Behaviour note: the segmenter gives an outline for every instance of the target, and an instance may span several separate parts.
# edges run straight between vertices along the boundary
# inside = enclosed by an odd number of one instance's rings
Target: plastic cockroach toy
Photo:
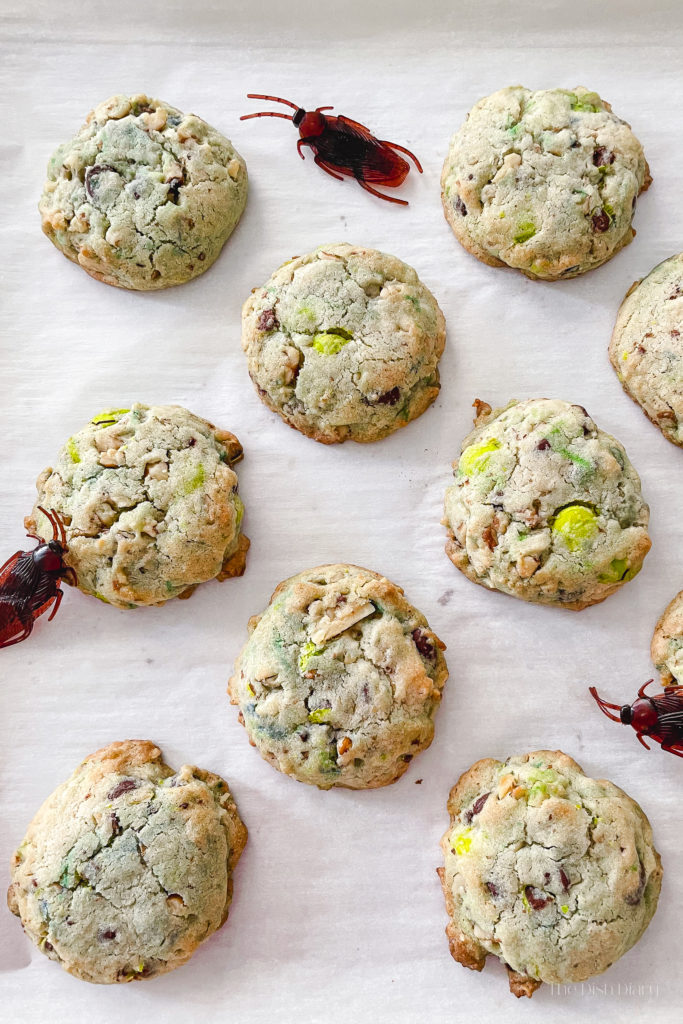
[[[663,692],[650,697],[646,695],[646,688],[653,682],[652,678],[639,689],[637,699],[630,705],[621,706],[607,702],[599,696],[595,687],[590,687],[589,691],[604,714],[612,720],[633,727],[640,742],[646,749],[650,748],[643,737],[647,737],[660,744],[662,749],[683,758],[683,687],[669,687]],[[619,716],[612,714],[609,709],[619,712]]]
[[[22,641],[30,635],[36,619],[47,610],[54,599],[54,604],[48,622],[54,618],[62,599],[61,580],[68,579],[74,586],[77,581],[75,570],[65,565],[64,556],[68,549],[64,525],[58,514],[53,509],[50,513],[41,507],[40,509],[51,524],[54,538],[46,542],[34,534],[27,535],[38,541],[38,546],[29,551],[19,551],[12,555],[0,569],[0,648],[7,647]]]
[[[334,178],[341,180],[346,176],[355,178],[362,188],[380,198],[396,204],[408,205],[407,201],[380,193],[373,185],[397,188],[403,183],[410,170],[410,165],[400,154],[404,154],[411,158],[420,174],[422,168],[416,156],[409,150],[395,143],[379,140],[365,126],[342,115],[335,116],[325,115],[322,111],[333,110],[331,106],[320,107],[313,111],[307,111],[293,103],[280,97],[258,94],[248,94],[248,98],[264,100],[286,104],[296,112],[292,115],[276,112],[261,112],[244,115],[241,120],[263,117],[278,117],[291,121],[299,130],[300,137],[297,143],[298,154],[304,159],[302,146],[309,146],[313,152],[315,163]]]

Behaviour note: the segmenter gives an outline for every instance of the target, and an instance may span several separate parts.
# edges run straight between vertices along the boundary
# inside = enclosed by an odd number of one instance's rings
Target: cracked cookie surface
[[[460,571],[477,584],[529,601],[579,610],[603,600],[638,573],[651,544],[648,534],[649,509],[641,496],[640,481],[620,442],[599,429],[583,407],[558,400],[540,399],[512,403],[496,412],[477,400],[476,428],[463,440],[461,458],[453,464],[455,481],[446,491],[444,524],[450,533],[445,552]]]
[[[485,264],[515,268],[530,277],[551,280],[576,276],[604,263],[634,237],[631,225],[637,195],[652,182],[642,148],[628,124],[612,113],[610,105],[587,89],[531,91],[518,85],[501,90],[477,102],[451,141],[441,178],[443,208],[447,220],[462,246]]]
[[[440,642],[421,613],[408,603],[399,587],[374,572],[347,564],[330,564],[307,570],[279,584],[265,613],[249,620],[250,636],[237,661],[227,690],[253,745],[275,768],[303,782],[327,789],[336,786],[358,789],[381,787],[399,779],[414,756],[431,744],[434,730],[433,720],[448,673]]]
[[[663,612],[656,625],[651,644],[651,658],[657,669],[663,686],[683,686],[683,591],[680,591],[672,600]]]
[[[445,323],[439,305],[413,269],[391,255],[349,244],[323,245],[310,254],[288,261],[260,288],[254,290],[242,309],[242,345],[247,355],[249,372],[262,401],[298,431],[325,444],[352,439],[363,443],[381,439],[421,415],[439,394],[438,362],[445,345]]]
[[[683,253],[671,257],[658,265],[644,278],[630,289],[621,305],[609,347],[610,360],[624,389],[668,440],[678,445],[683,445]]]
[[[226,782],[209,771],[185,765],[176,772],[163,762],[160,750],[149,741],[124,741],[109,745],[88,757],[39,809],[12,861],[8,906],[20,918],[26,934],[40,950],[74,976],[96,984],[142,980],[171,970],[189,960],[198,945],[226,921],[232,894],[232,874],[248,837]]]
[[[247,199],[246,165],[229,140],[201,119],[144,95],[117,95],[95,107],[76,136],[56,150],[48,163],[48,176],[39,205],[44,232],[61,252],[97,279],[111,285],[136,290],[158,289],[181,284],[203,273],[212,265],[242,215]]]
[[[439,872],[450,920],[446,930],[452,956],[466,967],[480,971],[491,953],[508,966],[511,992],[529,997],[541,983],[573,983],[603,972],[639,940],[656,911],[662,878],[661,860],[654,846],[650,824],[639,805],[611,782],[587,777],[576,762],[561,751],[539,751],[501,761],[486,758],[469,768],[451,791],[447,805],[451,822],[441,842],[446,864]]]
[[[174,597],[189,596],[197,585],[216,577],[220,579],[243,574],[249,541],[240,531],[244,507],[237,492],[237,476],[231,466],[242,457],[242,449],[236,437],[178,406],[148,406],[136,403],[130,409],[106,410],[70,438],[60,452],[55,465],[44,470],[37,479],[38,496],[32,514],[25,519],[26,528],[46,540],[52,537],[52,527],[38,506],[58,512],[65,525],[68,548],[64,561],[76,571],[80,589],[120,608],[162,604]]]

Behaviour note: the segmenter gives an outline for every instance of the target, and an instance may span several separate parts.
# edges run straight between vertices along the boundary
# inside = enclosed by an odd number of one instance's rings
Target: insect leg
[[[331,110],[335,108],[332,106],[322,106],[317,108],[316,107],[316,112],[321,112],[327,110]]]
[[[645,691],[648,686],[653,683],[654,679],[650,679],[644,684],[640,688],[638,692],[638,697],[642,698],[646,696]]]
[[[418,159],[410,150],[395,143],[384,140],[381,143],[410,157],[414,162],[417,169],[420,173],[423,173],[423,169]]]
[[[331,168],[326,162],[321,159],[319,155],[314,155],[314,161],[316,164],[318,166],[331,176],[336,179],[342,181],[344,180],[343,176],[337,173],[333,170]]]
[[[61,603],[62,599],[64,595],[62,589],[57,589],[55,597],[55,601],[50,615],[47,621],[50,622],[54,617]]]
[[[26,639],[32,631],[33,625],[32,620],[30,624],[24,624],[22,633],[11,640],[0,642],[0,648],[8,647],[19,643]]]
[[[301,146],[307,145],[313,148],[313,145],[315,137],[300,138],[297,142],[297,150],[302,160],[306,158],[301,150]]]
[[[642,734],[640,733],[636,733],[636,735],[640,743],[644,746],[646,750],[650,750],[651,749],[647,744],[644,739]]]
[[[663,745],[661,749],[665,751],[670,752],[676,755],[676,756],[683,757],[683,750],[678,750],[673,746]]]
[[[20,549],[14,555],[10,556],[4,564],[0,568],[0,576],[8,566],[23,553]]]
[[[360,177],[356,177],[356,179],[362,188],[372,194],[380,198],[393,203],[401,205],[409,205],[407,201],[383,194],[372,187]]]

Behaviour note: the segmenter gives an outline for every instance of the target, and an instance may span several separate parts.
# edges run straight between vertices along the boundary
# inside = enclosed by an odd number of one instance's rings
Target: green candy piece
[[[312,343],[313,347],[319,352],[325,355],[330,355],[337,354],[353,337],[350,333],[339,329],[336,329],[314,335]]]
[[[571,108],[574,110],[588,112],[598,112],[604,109],[601,98],[596,92],[586,92],[579,97],[575,94],[570,94],[573,98],[571,101]]]
[[[188,495],[201,487],[205,480],[205,470],[203,464],[200,463],[194,474],[185,484],[182,489],[183,495]]]
[[[529,221],[519,223],[517,232],[513,239],[516,244],[521,244],[529,240],[536,234],[537,230],[535,224]]]
[[[303,647],[298,662],[300,670],[305,671],[310,658],[323,653],[325,647],[319,647],[312,642],[307,642]]]
[[[481,443],[468,446],[461,455],[458,466],[458,471],[464,475],[469,475],[482,472],[486,469],[490,461],[491,453],[501,448],[501,443],[495,438]]]
[[[605,583],[624,581],[631,579],[636,573],[629,566],[628,559],[612,559],[609,571],[604,573],[599,576],[599,581]]]
[[[323,724],[329,721],[332,712],[330,708],[319,708],[309,713],[308,718],[309,722],[316,724]]]
[[[97,425],[107,424],[112,422],[116,422],[124,415],[130,411],[129,409],[120,409],[116,410],[106,410],[94,417],[91,421],[92,424]]]
[[[235,494],[234,498],[236,510],[236,529],[239,530],[243,519],[244,513],[244,504],[238,494]]]
[[[569,911],[569,906],[567,905],[562,905],[560,909],[563,914],[567,914]]]
[[[556,515],[552,524],[552,530],[562,536],[567,546],[571,551],[575,551],[594,538],[598,532],[597,515],[593,510],[583,505],[568,505]]]
[[[78,463],[82,460],[75,442],[73,438],[70,438],[67,442],[65,447],[73,463]]]

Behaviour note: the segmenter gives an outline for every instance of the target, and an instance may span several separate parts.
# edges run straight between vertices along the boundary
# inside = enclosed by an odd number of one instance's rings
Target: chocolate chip
[[[121,827],[120,822],[116,814],[112,812],[110,815],[110,819],[112,828],[112,833],[116,835],[122,831]]]
[[[309,738],[309,734],[308,730],[305,730],[305,729],[300,731],[298,735],[302,742],[306,742]]]
[[[154,280],[158,279],[161,275],[161,274],[157,269],[153,269],[151,275],[151,279]]]
[[[200,252],[197,257],[199,261],[204,261],[206,257],[205,254],[206,253]]]
[[[563,869],[559,869],[559,874],[562,885],[565,892],[569,890],[570,884],[569,878]]]
[[[107,929],[105,930],[100,930],[98,933],[98,941],[104,941],[113,940],[117,934],[115,930],[111,929]]]
[[[526,898],[530,906],[535,910],[539,910],[543,908],[551,902],[552,897],[543,895],[540,891],[531,885],[527,885],[524,890]]]
[[[183,183],[183,179],[178,177],[173,177],[168,183],[169,186],[167,196],[168,201],[178,205],[179,197],[179,190]]]
[[[54,951],[54,947],[53,946],[49,941],[45,941],[43,946],[44,950],[50,952]]]
[[[133,790],[138,787],[138,781],[134,779],[124,779],[115,786],[108,794],[108,799],[113,800],[125,793]]]
[[[672,337],[676,338],[680,337],[680,332],[676,329],[672,329],[670,333]]]
[[[465,205],[460,196],[457,196],[454,205],[456,210],[463,216],[467,216],[467,209]]]
[[[640,903],[644,891],[646,878],[645,871],[645,866],[639,857],[639,881],[637,889],[632,893],[626,896],[625,897],[625,902],[630,905],[634,906]]]
[[[551,448],[550,442],[544,438],[536,446],[537,450],[542,451],[547,450]]]
[[[497,898],[499,894],[499,891],[495,884],[487,880],[486,885],[489,891],[494,898]]]
[[[260,315],[257,324],[258,328],[262,331],[266,332],[274,330],[279,327],[279,323],[272,308],[263,311]]]
[[[93,178],[97,178],[104,171],[115,171],[115,168],[108,165],[95,165],[91,167],[88,167],[85,173],[84,181],[86,193],[93,199],[95,198],[93,190]]]
[[[406,755],[402,755],[402,760],[407,763],[408,763],[413,760],[413,755],[409,754],[404,754]]]
[[[436,656],[436,649],[434,643],[425,631],[417,627],[412,633],[412,638],[418,651],[421,655],[429,660],[435,660]]]
[[[189,807],[189,803],[188,802],[184,802],[180,804],[179,803],[179,808],[182,809],[186,809]]]
[[[593,158],[593,162],[595,166],[599,167],[613,164],[615,160],[615,156],[614,152],[610,151],[605,147],[599,147],[594,151]]]
[[[488,799],[490,792],[487,792],[479,797],[475,802],[472,807],[472,815],[474,816],[480,813]]]
[[[596,232],[601,233],[607,231],[610,225],[610,217],[603,208],[599,213],[592,216],[592,220],[593,228]]]
[[[397,386],[392,389],[380,395],[376,400],[377,404],[388,405],[394,406],[400,399],[400,390]]]

